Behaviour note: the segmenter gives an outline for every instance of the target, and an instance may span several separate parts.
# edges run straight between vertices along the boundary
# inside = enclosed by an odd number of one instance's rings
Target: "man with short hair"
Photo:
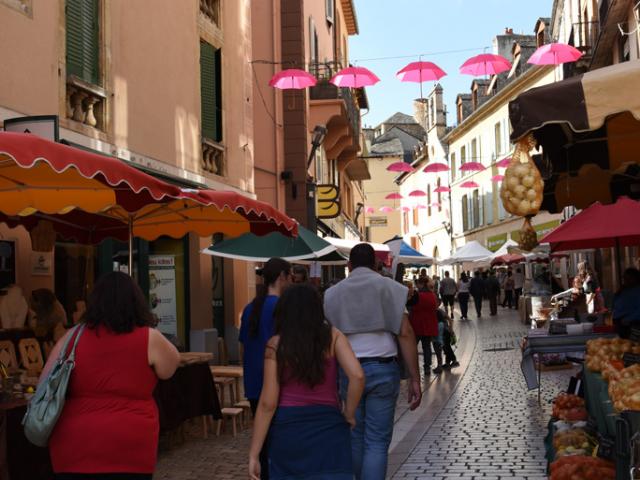
[[[517,268],[515,274],[513,275],[514,287],[514,294],[515,308],[518,309],[519,307],[519,298],[522,296],[524,284],[524,275],[522,272],[521,268]]]
[[[457,293],[457,285],[455,281],[450,276],[450,271],[444,271],[444,277],[441,281],[439,291],[444,307],[444,309],[448,316],[452,319],[454,318],[454,312],[453,312],[455,296]]]
[[[485,294],[484,281],[479,270],[476,270],[473,277],[470,282],[469,291],[474,300],[475,307],[478,320],[481,317],[481,312],[482,308],[483,298]]]
[[[357,244],[351,251],[348,265],[350,272],[348,277],[325,292],[324,304],[326,317],[334,326],[346,335],[365,372],[365,389],[356,413],[356,425],[352,432],[352,454],[355,478],[359,480],[382,480],[386,477],[388,451],[393,431],[395,408],[400,386],[400,368],[398,353],[402,356],[409,373],[408,394],[411,411],[420,406],[421,396],[416,339],[407,317],[405,308],[409,289],[400,283],[382,276],[375,271],[375,252],[369,244]],[[348,381],[341,371],[340,380],[341,397],[345,400]]]

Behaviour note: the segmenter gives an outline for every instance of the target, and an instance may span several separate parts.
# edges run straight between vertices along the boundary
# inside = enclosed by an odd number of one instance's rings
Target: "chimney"
[[[505,30],[504,34],[507,35],[513,35],[513,33],[514,33],[512,28],[506,27]]]
[[[426,98],[420,98],[414,100],[413,104],[414,110],[413,116],[416,122],[417,123],[426,130],[427,128],[427,107],[428,103]]]

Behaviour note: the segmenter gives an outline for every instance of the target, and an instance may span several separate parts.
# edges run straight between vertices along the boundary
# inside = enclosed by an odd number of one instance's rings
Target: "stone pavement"
[[[406,406],[406,388],[402,388],[397,410],[393,441],[390,450],[388,479],[423,479],[460,478],[497,479],[516,478],[534,480],[545,478],[543,439],[550,412],[550,400],[566,387],[571,371],[543,373],[542,407],[538,406],[536,392],[527,392],[519,367],[520,353],[518,342],[527,329],[518,320],[514,312],[501,310],[498,318],[488,317],[463,322],[456,320],[456,331],[460,340],[456,352],[462,367],[430,378],[423,403],[416,412],[409,412]],[[200,422],[186,428],[186,442],[169,450],[163,438],[155,478],[176,480],[247,479],[247,458],[251,430],[246,428],[235,439],[228,433],[203,440]]]
[[[456,322],[462,331],[476,330],[475,348],[466,372],[454,392],[434,415],[413,449],[397,452],[392,448],[391,457],[396,463],[389,466],[389,479],[448,479],[455,478],[478,479],[523,479],[534,480],[547,478],[543,442],[551,409],[550,402],[557,393],[565,389],[572,371],[544,372],[542,380],[542,405],[538,406],[536,393],[527,391],[520,369],[520,357],[519,342],[526,329],[517,319],[515,313],[501,310],[499,317],[485,317],[479,320],[473,319],[466,325]],[[438,385],[433,382],[426,396],[438,395]],[[398,466],[397,457],[404,454],[405,460]],[[418,418],[416,426],[422,422]]]

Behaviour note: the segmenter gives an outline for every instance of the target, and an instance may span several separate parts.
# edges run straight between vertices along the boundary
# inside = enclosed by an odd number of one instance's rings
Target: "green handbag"
[[[75,366],[75,352],[78,341],[85,327],[83,323],[73,328],[70,334],[67,338],[56,362],[47,376],[37,387],[36,391],[29,404],[25,415],[22,421],[25,435],[30,442],[41,447],[46,447],[50,436],[64,407],[67,389],[71,373]],[[73,345],[69,353],[69,345],[74,338]]]

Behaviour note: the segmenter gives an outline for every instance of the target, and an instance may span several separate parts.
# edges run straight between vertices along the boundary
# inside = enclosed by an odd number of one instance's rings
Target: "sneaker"
[[[442,365],[442,367],[444,370],[449,370],[451,368],[452,364],[446,364]]]
[[[441,366],[439,366],[434,369],[433,368],[433,372],[434,374],[438,374],[442,373],[443,369]]]
[[[454,361],[456,362],[452,362],[449,366],[449,368],[453,368],[461,366],[460,365],[458,361]]]

